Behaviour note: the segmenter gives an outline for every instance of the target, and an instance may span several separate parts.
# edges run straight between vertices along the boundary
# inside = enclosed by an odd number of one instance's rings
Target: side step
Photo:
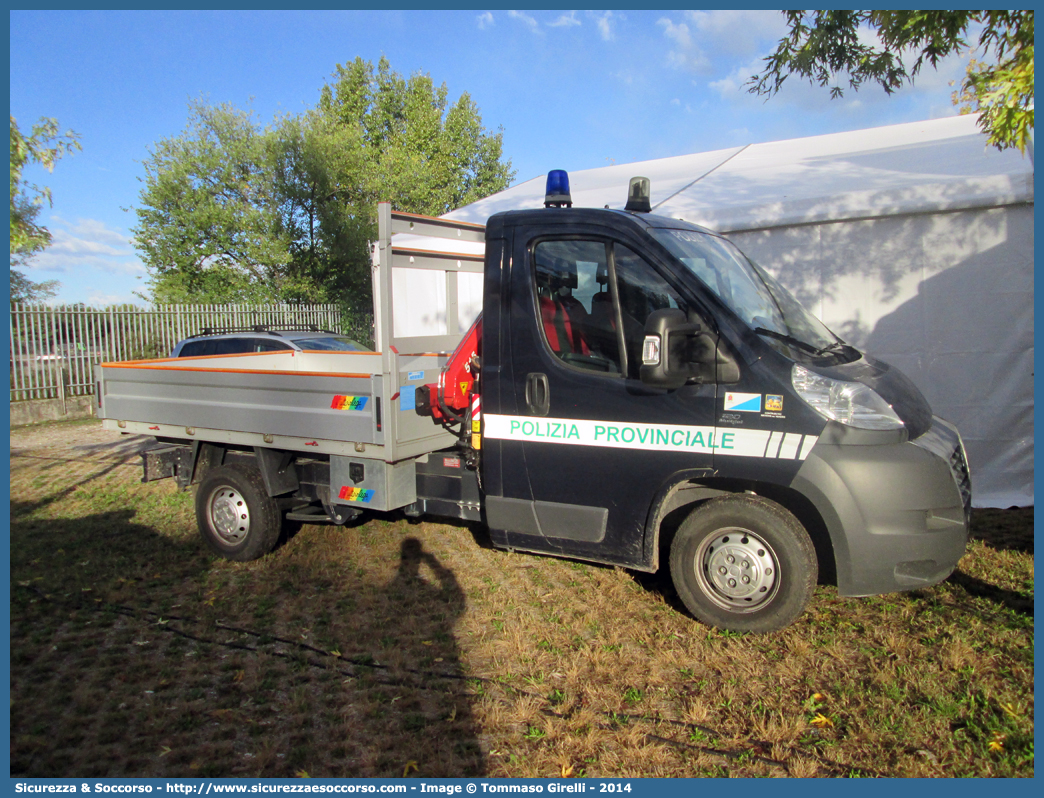
[[[327,524],[342,525],[353,520],[362,514],[362,511],[351,507],[340,506],[336,508],[313,505],[306,505],[294,508],[285,514],[285,519],[289,521],[301,522],[307,524]]]

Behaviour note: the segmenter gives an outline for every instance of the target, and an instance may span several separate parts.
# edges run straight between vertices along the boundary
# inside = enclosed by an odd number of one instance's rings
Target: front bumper
[[[942,581],[950,575],[965,552],[970,527],[971,483],[961,438],[954,427],[936,416],[929,431],[914,441],[876,443],[873,435],[859,435],[857,444],[848,443],[843,432],[822,435],[795,478],[793,487],[808,497],[818,509],[829,532],[834,551],[839,593],[848,596],[864,596],[925,587]]]

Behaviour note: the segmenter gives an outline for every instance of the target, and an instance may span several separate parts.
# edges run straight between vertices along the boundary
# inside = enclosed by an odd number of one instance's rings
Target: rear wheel
[[[814,590],[818,572],[815,551],[806,531],[793,515],[776,503],[760,497],[745,494],[712,499],[693,511],[678,530],[671,547],[670,564],[672,579],[680,598],[696,618],[712,626],[736,631],[767,632],[783,628],[793,622],[803,611]]]
[[[232,463],[209,470],[199,486],[196,496],[196,512],[198,525],[203,539],[215,553],[233,561],[247,561],[256,559],[270,552],[278,544],[282,523],[281,513],[275,500],[268,496],[261,473],[256,467],[240,463]]]

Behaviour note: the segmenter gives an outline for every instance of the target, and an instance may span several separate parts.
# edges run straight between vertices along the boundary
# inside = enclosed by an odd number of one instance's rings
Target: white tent
[[[900,368],[917,383],[937,414],[958,425],[964,438],[973,475],[976,507],[1002,507],[1033,504],[1033,155],[988,148],[971,115],[943,119],[762,144],[569,173],[574,206],[622,208],[629,178],[639,174],[651,178],[653,213],[689,220],[723,233],[781,280],[803,303],[843,338]],[[481,223],[498,210],[542,207],[545,179],[542,175],[449,214],[449,218]]]

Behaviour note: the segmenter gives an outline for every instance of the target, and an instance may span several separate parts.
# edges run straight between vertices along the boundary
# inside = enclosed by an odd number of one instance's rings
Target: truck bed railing
[[[485,226],[393,211],[389,203],[379,203],[379,236],[375,256],[374,292],[376,347],[381,353],[390,349],[401,354],[452,353],[470,322],[462,324],[462,316],[476,315],[481,305],[481,289],[484,260],[482,248],[474,246],[485,242]],[[444,251],[436,246],[446,241],[464,243],[469,251]],[[403,246],[393,242],[392,235],[405,234],[415,246]],[[433,248],[423,247],[428,242]]]

